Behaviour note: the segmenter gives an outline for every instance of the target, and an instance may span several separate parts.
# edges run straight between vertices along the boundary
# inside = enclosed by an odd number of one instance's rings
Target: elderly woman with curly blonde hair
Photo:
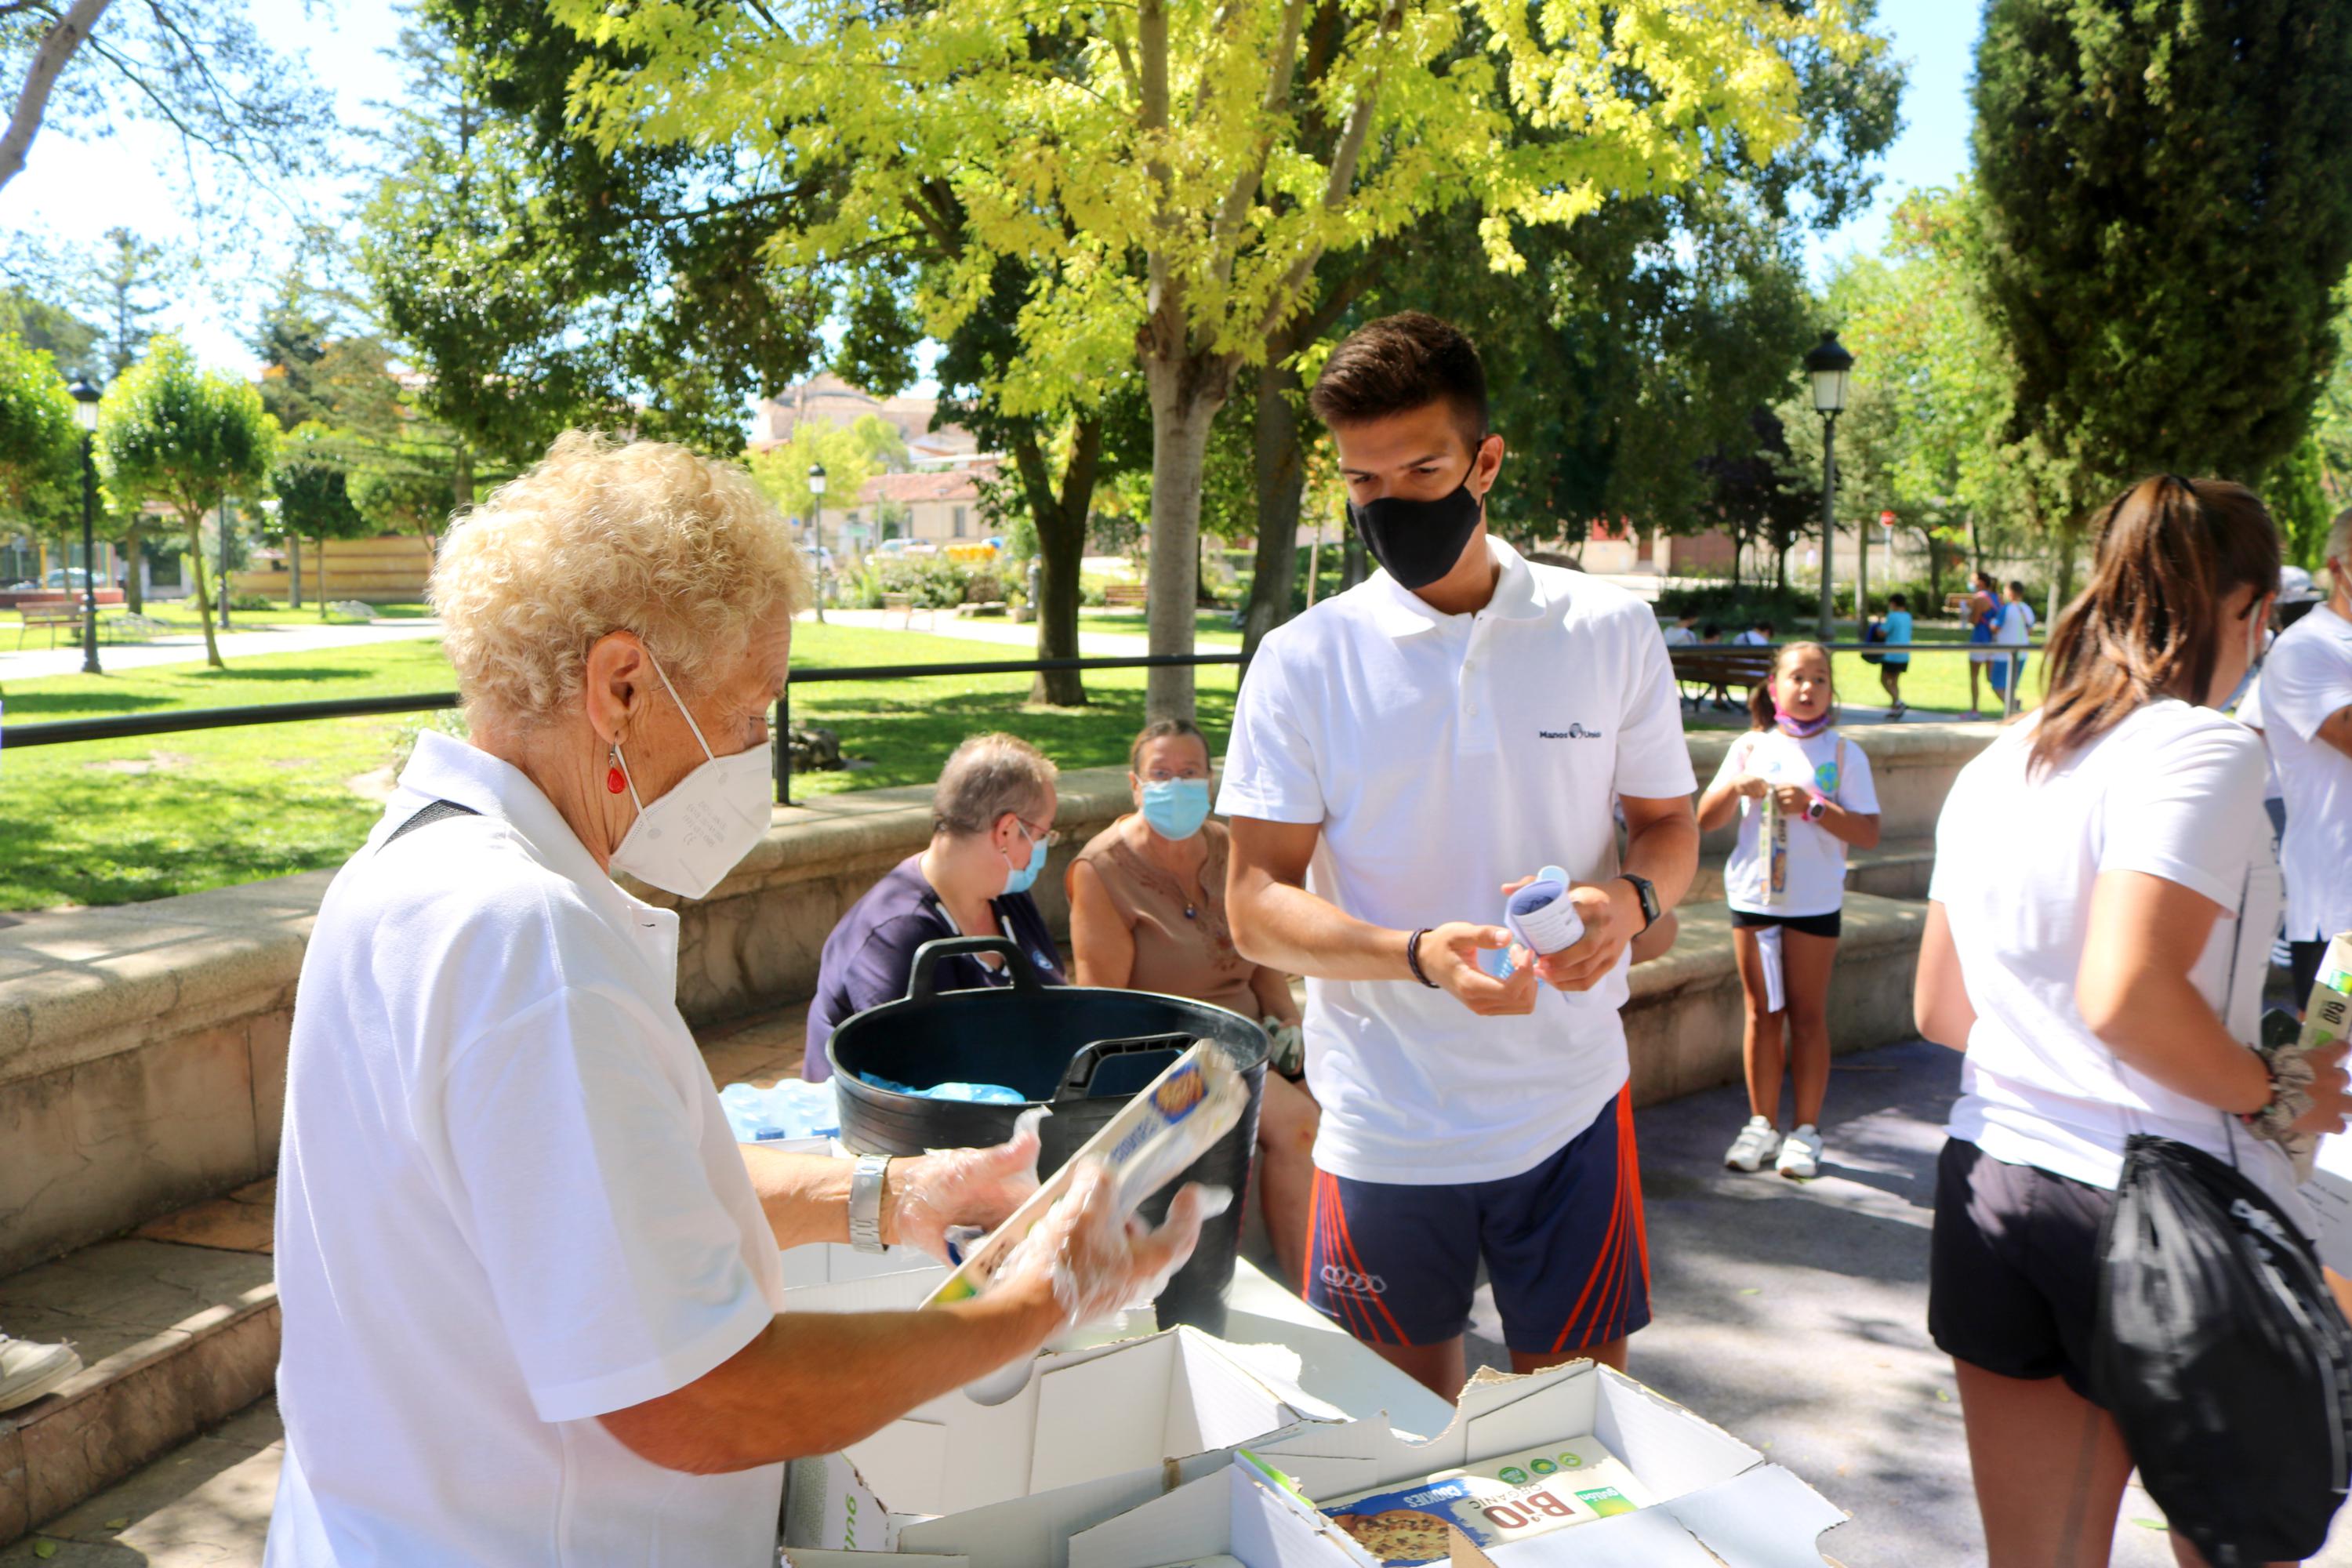
[[[941,1252],[948,1225],[997,1222],[1035,1185],[1034,1128],[1006,1146],[886,1163],[798,1157],[732,1143],[708,1072],[674,1002],[677,918],[616,886],[613,868],[688,898],[704,895],[770,826],[767,715],[782,687],[807,572],[782,523],[741,472],[670,446],[572,435],[457,524],[431,584],[469,721],[470,742],[425,733],[383,821],[330,888],[306,956],[294,1019],[275,1247],[285,1331],[278,1384],[288,1441],[267,1561],[281,1566],[360,1563],[772,1564],[784,1460],[838,1450],[921,1403],[1030,1352],[1066,1325],[1146,1295],[1189,1254],[1208,1194],[1181,1196],[1163,1232],[1129,1237],[1100,1169],[1086,1171],[983,1297],[923,1313],[784,1314],[778,1248],[815,1241],[909,1242]]]

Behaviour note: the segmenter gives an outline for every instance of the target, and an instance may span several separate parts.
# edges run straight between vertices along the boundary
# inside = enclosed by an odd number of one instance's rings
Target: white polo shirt
[[[1649,605],[1579,573],[1533,564],[1495,540],[1500,575],[1491,604],[1475,615],[1442,616],[1382,572],[1271,633],[1260,648],[1240,693],[1219,804],[1221,815],[1322,826],[1307,889],[1353,916],[1403,931],[1456,921],[1499,924],[1503,884],[1556,862],[1579,880],[1599,881],[1617,872],[1614,797],[1674,797],[1696,789],[1667,652]],[[1627,994],[1625,963],[1591,992],[1570,994],[1543,985],[1532,1016],[1485,1018],[1415,982],[1309,981],[1305,1036],[1308,1082],[1323,1110],[1314,1158],[1319,1168],[1350,1179],[1412,1185],[1496,1181],[1530,1170],[1591,1125],[1629,1076],[1620,1009]]]
[[[2264,732],[2285,802],[2286,823],[2281,857],[2287,889],[2286,936],[2293,942],[2318,941],[2352,929],[2352,760],[2316,733],[2328,718],[2352,703],[2352,623],[2322,604],[2276,638],[2262,668],[2260,707]]]
[[[594,1418],[682,1388],[750,1343],[782,1304],[780,1258],[698,1050],[674,1005],[677,917],[630,898],[601,870],[541,793],[517,769],[460,742],[426,731],[382,823],[329,889],[303,964],[293,1028],[275,1228],[284,1337],[278,1384],[288,1441],[266,1559],[270,1568],[379,1563],[758,1568],[773,1563],[782,1467],[703,1477],[664,1470],[625,1450]],[[436,798],[482,814],[436,821],[386,845],[391,831]]]

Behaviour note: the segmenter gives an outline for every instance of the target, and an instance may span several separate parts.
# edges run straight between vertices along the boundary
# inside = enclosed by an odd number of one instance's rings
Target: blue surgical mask
[[[1050,848],[1045,838],[1032,840],[1032,853],[1026,866],[1009,868],[1004,896],[1027,892],[1033,886],[1045,868]],[[1026,837],[1026,828],[1021,828],[1022,835]]]
[[[1141,788],[1141,812],[1151,829],[1165,839],[1186,840],[1199,833],[1211,810],[1209,783],[1204,779],[1181,778],[1148,781]]]

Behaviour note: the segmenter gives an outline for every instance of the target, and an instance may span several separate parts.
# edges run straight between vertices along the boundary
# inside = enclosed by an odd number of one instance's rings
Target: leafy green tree
[[[2352,260],[2352,163],[2343,142],[2352,113],[2352,7],[2320,0],[1990,0],[1978,47],[1974,160],[1984,199],[1983,294],[2013,378],[2010,434],[2024,445],[2036,521],[2056,531],[2062,591],[2068,586],[2087,510],[2121,483],[2150,470],[2214,473],[2257,482],[2298,444],[2335,353],[2333,293]]]
[[[1766,0],[1622,6],[1585,0],[1530,11],[1500,0],[1391,0],[1361,11],[1333,0],[1234,6],[1209,0],[1142,0],[1132,11],[1059,1],[957,0],[896,12],[834,0],[780,17],[765,5],[679,13],[556,0],[555,16],[611,52],[573,81],[576,105],[598,145],[725,145],[752,162],[839,184],[834,216],[775,233],[774,254],[809,266],[839,267],[919,231],[964,238],[919,286],[926,329],[942,339],[985,300],[999,259],[1016,258],[1039,276],[1020,317],[1021,356],[1000,377],[1009,414],[1065,407],[1068,387],[1140,361],[1153,411],[1150,630],[1155,653],[1191,652],[1202,473],[1212,422],[1238,374],[1317,301],[1312,287],[1325,255],[1410,233],[1423,218],[1467,201],[1481,208],[1481,258],[1503,271],[1525,265],[1514,237],[1525,226],[1569,224],[1621,195],[1677,185],[1698,174],[1713,143],[1779,147],[1801,133],[1793,54],[1877,48],[1837,11],[1812,12]],[[1152,670],[1147,705],[1156,716],[1192,711],[1191,670]],[[1515,137],[1522,120],[1548,136]]]
[[[314,540],[322,553],[327,540],[364,537],[377,531],[351,498],[349,469],[337,455],[341,443],[332,428],[314,421],[296,426],[283,440],[270,476],[270,487],[278,500],[275,522],[289,542],[291,572],[291,605],[299,609],[301,602],[300,540]],[[321,619],[327,612],[326,595],[321,590],[319,607]]]
[[[110,228],[95,257],[96,284],[91,292],[91,306],[101,320],[102,351],[110,376],[120,376],[142,357],[155,331],[154,324],[169,305],[168,290],[185,270],[180,261],[166,247],[143,240],[127,227]]]
[[[904,438],[894,424],[869,413],[845,427],[811,419],[796,423],[786,440],[750,458],[749,466],[756,483],[782,511],[807,525],[815,518],[816,501],[808,486],[809,468],[820,462],[826,470],[825,508],[836,513],[857,506],[859,492],[874,476],[905,466],[908,455]]]
[[[253,178],[288,187],[320,162],[327,132],[334,123],[333,98],[299,61],[280,53],[236,0],[144,0],[115,6],[110,0],[12,0],[0,6],[0,75],[15,87],[0,132],[0,189],[21,172],[39,131],[53,108],[68,110],[76,123],[101,135],[138,121],[160,127],[176,141],[180,167],[192,176],[200,165],[226,166]],[[192,178],[182,188],[198,197],[202,187]]]
[[[0,288],[0,333],[18,338],[26,347],[49,353],[59,371],[68,378],[76,374],[97,376],[103,372],[95,351],[100,331],[68,308],[20,283]]]
[[[60,527],[79,500],[81,471],[81,438],[66,384],[48,352],[29,347],[13,333],[0,332],[0,514],[33,532],[47,533]]]
[[[225,668],[210,619],[203,532],[206,515],[230,495],[257,495],[265,485],[277,453],[278,433],[255,389],[243,382],[204,371],[178,337],[157,336],[142,360],[109,387],[100,408],[98,447],[101,473],[119,505],[134,510],[151,499],[164,505],[184,528],[194,571],[197,610],[204,623],[208,665]]]

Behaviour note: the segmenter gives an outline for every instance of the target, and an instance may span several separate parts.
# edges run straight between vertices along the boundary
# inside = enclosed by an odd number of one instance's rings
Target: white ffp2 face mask
[[[641,801],[618,745],[614,750],[638,815],[614,852],[611,866],[661,889],[694,900],[706,896],[764,835],[772,821],[772,765],[765,748],[755,746],[725,757],[716,757],[657,661],[652,661],[656,674],[680,710],[708,759],[650,805]]]

